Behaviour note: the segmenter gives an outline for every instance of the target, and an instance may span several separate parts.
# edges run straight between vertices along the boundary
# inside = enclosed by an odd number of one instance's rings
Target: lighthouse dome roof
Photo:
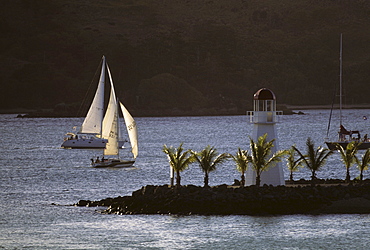
[[[267,88],[261,88],[261,89],[257,91],[254,95],[254,100],[276,100],[275,94],[269,89]]]

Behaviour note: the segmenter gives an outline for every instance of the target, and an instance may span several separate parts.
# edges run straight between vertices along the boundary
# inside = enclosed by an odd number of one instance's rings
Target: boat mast
[[[104,69],[104,78],[103,80],[105,85],[105,71],[106,63],[105,59],[106,60],[104,55],[103,54],[102,61],[102,73]],[[103,138],[103,119],[101,119],[100,126],[100,138]],[[104,98],[105,100],[104,90],[103,92],[103,109],[104,107]]]
[[[339,95],[340,101],[340,125],[342,125],[342,34],[341,32],[340,39],[340,91]]]
[[[119,156],[120,152],[119,147],[120,149],[119,144],[120,133],[119,124],[119,114],[120,106],[118,98],[116,98],[116,109],[115,113],[116,125],[116,137],[117,143],[116,141],[117,152],[117,156],[118,160],[120,158]]]

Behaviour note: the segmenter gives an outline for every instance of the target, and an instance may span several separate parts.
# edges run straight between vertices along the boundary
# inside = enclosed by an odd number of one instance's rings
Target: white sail
[[[83,123],[81,128],[80,133],[93,134],[101,134],[102,132],[102,121],[104,113],[104,93],[105,71],[105,57],[103,56],[101,73],[100,76],[99,84],[92,103],[85,119]]]
[[[136,123],[132,116],[131,115],[122,103],[120,103],[121,110],[123,115],[128,133],[132,149],[132,152],[135,159],[138,155],[138,147],[137,128]]]
[[[108,139],[111,130],[111,126],[114,118],[114,113],[116,112],[117,108],[117,102],[114,87],[113,82],[110,71],[108,65],[107,66],[107,72],[108,72],[111,89],[110,93],[110,97],[107,109],[103,120],[102,137],[102,138],[107,139]]]
[[[115,109],[113,114],[111,126],[108,139],[108,142],[104,151],[104,155],[111,155],[118,156],[119,152],[118,141],[118,117],[117,102],[115,105]]]

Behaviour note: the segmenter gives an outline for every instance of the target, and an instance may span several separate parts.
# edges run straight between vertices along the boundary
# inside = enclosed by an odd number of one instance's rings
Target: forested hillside
[[[169,113],[204,114],[221,112],[244,113],[250,106],[254,92],[265,86],[274,91],[279,103],[295,105],[330,104],[339,81],[339,35],[343,32],[343,69],[344,99],[347,104],[369,103],[370,83],[370,0],[213,0],[196,1],[182,0],[4,0],[0,9],[0,80],[1,88],[0,109],[20,108],[37,109],[56,108],[75,115],[95,76],[102,55],[106,56],[111,69],[119,97],[134,114],[160,115]]]

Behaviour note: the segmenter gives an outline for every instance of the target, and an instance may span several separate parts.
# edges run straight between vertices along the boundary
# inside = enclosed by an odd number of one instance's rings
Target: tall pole
[[[340,125],[342,125],[342,34],[341,32],[340,39],[340,95],[339,93],[340,101]]]
[[[170,186],[174,186],[174,170],[170,165]]]

